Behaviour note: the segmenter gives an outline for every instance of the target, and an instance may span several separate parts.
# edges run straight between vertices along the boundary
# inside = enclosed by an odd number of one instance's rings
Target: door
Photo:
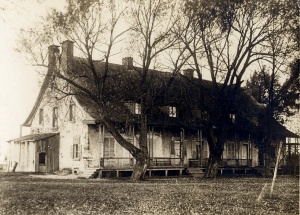
[[[171,164],[174,165],[179,165],[181,161],[181,146],[180,141],[176,141],[172,140],[171,143]]]
[[[38,172],[46,173],[44,172],[46,172],[47,156],[45,152],[41,152],[40,154],[39,152],[38,161]]]
[[[243,144],[242,147],[242,155],[241,159],[243,160],[240,161],[240,165],[248,165],[248,157],[249,159],[248,150],[248,146],[247,144]]]

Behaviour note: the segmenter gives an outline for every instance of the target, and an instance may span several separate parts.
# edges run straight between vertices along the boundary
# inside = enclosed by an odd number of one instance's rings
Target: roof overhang
[[[32,134],[24,136],[17,138],[7,141],[8,142],[15,142],[32,141],[32,142],[35,141],[46,139],[57,135],[60,133],[41,133],[37,134]]]

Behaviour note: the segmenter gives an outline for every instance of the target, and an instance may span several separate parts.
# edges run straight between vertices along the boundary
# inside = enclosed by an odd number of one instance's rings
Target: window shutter
[[[82,145],[78,145],[78,158],[81,159],[82,157]]]

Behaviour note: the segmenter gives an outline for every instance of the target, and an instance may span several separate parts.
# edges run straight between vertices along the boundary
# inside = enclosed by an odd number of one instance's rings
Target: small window
[[[39,153],[39,164],[40,166],[44,166],[46,163],[46,153],[42,152],[44,153]]]
[[[75,122],[76,111],[76,107],[75,104],[70,104],[69,109],[69,119],[71,122]]]
[[[44,124],[44,113],[43,109],[40,109],[39,112],[39,124],[42,125]]]
[[[176,107],[172,106],[169,106],[169,117],[177,117],[177,111]]]
[[[52,118],[53,125],[52,123],[53,127],[58,127],[58,109],[59,108],[55,107],[53,109],[53,118],[52,116],[53,120]]]

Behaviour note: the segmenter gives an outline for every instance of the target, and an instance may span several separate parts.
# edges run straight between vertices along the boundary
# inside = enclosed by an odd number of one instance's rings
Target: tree
[[[53,76],[55,80],[55,88],[61,97],[75,95],[80,97],[81,101],[94,106],[98,116],[118,143],[132,154],[136,161],[131,180],[137,181],[143,178],[149,163],[147,144],[147,117],[151,109],[152,99],[161,91],[154,91],[150,73],[150,68],[154,58],[173,45],[175,41],[167,30],[172,29],[174,12],[165,1],[131,1],[127,4],[121,1],[106,1],[87,0],[83,1],[75,0],[67,0],[67,6],[64,12],[54,10],[43,20],[42,29],[37,38],[44,45],[55,39],[59,41],[65,39],[72,40],[83,57],[80,67],[84,69],[84,74],[78,71],[70,74],[57,69]],[[109,63],[110,58],[114,55],[114,46],[125,38],[123,36],[131,30],[135,37],[140,39],[141,46],[135,46],[140,52],[142,69],[130,68],[134,71],[135,75],[129,77],[124,71],[116,71]],[[126,104],[129,91],[132,99],[141,104],[141,114],[139,120],[140,127],[139,132],[139,148],[121,135],[120,123],[115,123],[116,115],[128,115]],[[36,65],[45,65],[45,54],[34,41],[24,35],[20,39],[22,48],[28,55],[31,62]],[[121,31],[117,30],[118,25],[124,25],[123,17],[127,9],[132,16],[128,16],[132,22],[130,27]],[[94,60],[95,56],[105,64],[99,72],[99,67]],[[171,20],[168,28],[163,27],[164,20]],[[50,66],[55,63],[48,62]]]
[[[283,76],[279,74],[279,65],[281,64],[272,65],[269,71],[264,65],[259,73],[254,73],[251,79],[247,83],[247,88],[250,89],[251,94],[261,103],[265,104],[266,110],[264,114],[261,118],[261,126],[265,128],[264,142],[258,143],[258,147],[264,152],[265,166],[265,175],[268,176],[270,175],[270,164],[273,157],[271,150],[271,143],[273,138],[275,134],[272,128],[272,119],[274,118],[281,121],[283,124],[282,116],[290,116],[294,114],[297,107],[297,103],[296,102],[299,96],[299,91],[298,93],[300,83],[299,78],[300,64],[299,60],[297,60],[291,64],[289,68],[289,75],[287,79],[282,83],[280,83],[279,78]]]
[[[299,48],[299,32],[295,31],[300,26],[295,22],[299,15],[296,3],[294,2],[286,2],[284,11],[277,8],[276,1],[270,1],[271,6],[269,10],[274,19],[269,28],[269,35],[264,44],[264,57],[259,62],[262,69],[258,75],[261,93],[265,95],[259,95],[262,103],[266,105],[266,110],[264,115],[261,120],[262,125],[266,128],[266,134],[262,145],[260,145],[265,154],[265,172],[267,176],[270,174],[270,160],[272,156],[270,150],[273,137],[275,135],[273,129],[269,126],[274,116],[277,119],[284,114],[288,116],[292,114],[291,108],[295,107],[295,101],[297,96],[295,87],[299,81],[299,70],[295,69],[297,66],[296,54]],[[280,79],[284,79],[286,76],[286,80],[282,83],[280,83]],[[287,13],[286,9],[289,9],[288,16]],[[291,61],[295,59],[295,63]]]
[[[156,59],[164,52],[172,47],[176,42],[176,38],[171,32],[179,18],[177,11],[179,5],[178,1],[158,0],[147,0],[145,1],[135,0],[130,1],[129,19],[128,18],[132,31],[132,36],[133,40],[131,44],[135,43],[140,45],[132,47],[136,51],[141,66],[141,70],[135,70],[138,74],[138,88],[140,91],[140,96],[138,99],[141,106],[140,129],[140,135],[139,140],[140,148],[143,152],[142,156],[138,157],[136,161],[138,165],[135,166],[135,170],[132,177],[140,177],[144,175],[149,164],[149,161],[147,145],[147,140],[148,118],[156,99],[163,93],[161,90],[155,91],[155,85],[160,83],[153,83],[153,78],[151,75],[150,68],[156,68]],[[174,65],[173,72],[175,76],[183,64],[184,63],[178,60],[175,66]],[[168,85],[170,85],[172,81],[170,78]]]
[[[252,65],[257,65],[260,60],[269,58],[271,54],[271,50],[266,45],[270,40],[278,35],[284,34],[286,29],[283,26],[270,30],[270,26],[279,23],[283,24],[287,21],[281,14],[290,10],[283,2],[279,1],[266,0],[262,2],[255,2],[250,0],[236,1],[198,1],[188,0],[184,9],[186,23],[185,27],[182,27],[178,30],[183,33],[180,39],[185,45],[192,56],[192,60],[191,64],[194,66],[199,78],[199,87],[201,88],[203,74],[208,73],[212,81],[213,103],[210,109],[204,105],[200,108],[206,112],[206,119],[202,120],[210,149],[210,153],[208,165],[206,173],[206,177],[215,176],[218,165],[221,160],[225,140],[228,127],[228,117],[233,109],[238,109],[234,102],[240,91],[244,76],[250,69]],[[274,12],[274,8],[279,11]],[[277,53],[272,52],[277,56]]]

